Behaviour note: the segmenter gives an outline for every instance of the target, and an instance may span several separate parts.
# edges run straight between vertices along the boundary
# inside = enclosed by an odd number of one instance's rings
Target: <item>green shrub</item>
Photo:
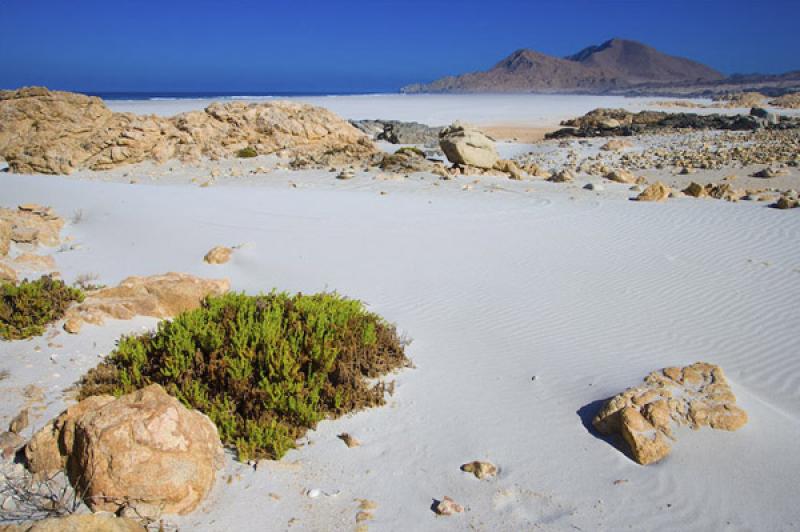
[[[361,303],[332,294],[294,295],[273,292],[267,295],[252,296],[234,293],[206,299],[200,308],[186,312],[169,321],[162,321],[155,332],[122,338],[109,358],[85,377],[80,388],[81,397],[104,393],[120,395],[156,382],[188,406],[202,411],[216,424],[223,442],[236,448],[241,460],[264,457],[279,459],[310,428],[325,417],[335,417],[360,408],[384,404],[384,383],[368,384],[365,378],[376,378],[408,363],[395,328],[376,315],[365,311]]]
[[[252,147],[248,146],[239,150],[236,155],[240,158],[252,158],[258,156],[258,152]]]
[[[62,280],[55,280],[48,276],[44,276],[34,281],[25,280],[17,285],[10,283],[3,283],[0,287],[0,338],[7,340],[23,339],[42,334],[46,325],[62,318],[70,304],[74,301],[82,302],[84,297],[82,290],[66,286]]]

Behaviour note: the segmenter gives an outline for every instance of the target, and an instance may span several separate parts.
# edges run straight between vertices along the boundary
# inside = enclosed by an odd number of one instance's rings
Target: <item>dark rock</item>
[[[434,147],[438,146],[439,140],[439,134],[443,128],[439,127],[432,127],[415,122],[405,122],[390,120],[357,120],[350,123],[363,132],[370,136],[375,140],[384,140],[393,144],[414,144],[423,145],[427,147]]]

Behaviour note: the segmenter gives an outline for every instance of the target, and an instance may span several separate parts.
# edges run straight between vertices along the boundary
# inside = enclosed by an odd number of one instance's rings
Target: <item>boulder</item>
[[[481,132],[457,122],[440,132],[440,147],[450,162],[458,165],[471,166],[484,169],[493,169],[499,158],[493,141]]]
[[[92,510],[118,511],[124,508],[134,508],[140,515],[157,516],[160,512],[186,514],[195,509],[213,487],[217,468],[222,467],[224,454],[215,425],[204,414],[186,409],[176,398],[169,396],[159,385],[155,384],[119,398],[99,408],[89,410],[76,421],[73,446],[68,459],[68,473],[71,480]]]
[[[204,261],[209,264],[223,264],[227,263],[230,259],[232,253],[232,249],[227,247],[221,246],[217,246],[208,251],[204,257]]]
[[[669,196],[671,191],[669,187],[660,182],[655,183],[650,185],[641,192],[637,197],[637,201],[655,201],[657,202],[666,200]]]
[[[25,449],[29,467],[36,476],[50,475],[65,467],[73,486],[93,511],[101,510],[114,512],[132,510],[139,516],[157,518],[162,512],[184,514],[193,511],[211,489],[218,468],[222,466],[223,451],[215,425],[204,414],[186,409],[177,399],[168,395],[160,385],[155,384],[118,398],[107,396],[90,397],[73,406],[37,433]]]
[[[699,362],[685,367],[670,367],[650,373],[644,380],[644,385],[629,389],[608,400],[593,421],[594,427],[601,433],[607,435],[617,434],[622,436],[630,448],[634,460],[641,464],[648,464],[660,460],[669,454],[673,427],[679,425],[687,425],[695,430],[705,425],[715,429],[735,431],[747,423],[747,415],[738,405],[720,366]]]
[[[167,318],[188,310],[198,307],[205,297],[224,294],[229,290],[230,284],[226,279],[216,280],[199,278],[188,274],[171,272],[166,274],[143,277],[134,276],[125,279],[116,287],[105,288],[89,293],[83,302],[70,308],[67,312],[65,318],[71,329],[80,330],[80,323],[102,324],[107,318],[127,320],[137,316],[146,316],[158,318]]]
[[[565,183],[574,181],[575,177],[572,171],[568,169],[564,168],[551,176],[546,180],[550,182],[561,183]]]
[[[23,173],[67,174],[77,169],[103,170],[149,160],[161,163],[171,159],[195,161],[204,156],[214,159],[233,157],[244,148],[250,147],[260,154],[276,153],[292,159],[296,167],[344,164],[370,159],[378,153],[373,143],[361,132],[328,110],[302,103],[285,101],[212,103],[205,110],[188,112],[170,118],[111,112],[100,98],[39,88],[26,88],[0,93],[0,154],[8,163],[12,172]]]
[[[134,520],[105,513],[97,514],[71,515],[40,520],[28,525],[17,525],[16,532],[146,532],[146,528]]]
[[[705,187],[695,182],[691,182],[682,192],[686,195],[691,197],[700,198],[705,197],[708,195]]]

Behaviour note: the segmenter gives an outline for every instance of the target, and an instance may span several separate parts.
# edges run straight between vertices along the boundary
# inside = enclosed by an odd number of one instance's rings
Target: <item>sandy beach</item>
[[[635,202],[630,186],[580,174],[571,184],[477,175],[445,180],[429,174],[398,176],[357,169],[354,179],[343,181],[325,169],[289,170],[273,155],[198,163],[142,163],[103,172],[80,170],[69,176],[2,174],[1,206],[35,203],[50,206],[68,222],[61,236],[69,245],[49,249],[65,282],[93,273],[101,284],[114,285],[127,276],[179,272],[230,280],[232,289],[253,294],[277,289],[295,292],[335,291],[363,301],[413,340],[406,351],[415,366],[392,375],[397,385],[387,405],[322,423],[281,460],[248,465],[229,453],[211,496],[192,515],[165,517],[165,523],[183,530],[355,530],[360,498],[377,503],[368,530],[792,530],[800,526],[795,487],[800,467],[800,361],[800,305],[800,211],[769,209],[767,203],[676,197],[662,203]],[[721,366],[750,422],[738,432],[679,429],[671,456],[656,464],[642,467],[590,426],[604,400],[637,383],[651,370],[705,361]],[[519,143],[497,143],[508,155],[557,152],[558,141],[533,145],[536,138],[522,134],[548,129],[597,107],[653,108],[653,100],[578,96],[355,96],[302,99],[328,108],[347,119],[382,118],[444,125],[458,119],[485,126],[503,125]],[[54,324],[42,338],[0,343],[2,366],[11,374],[1,382],[0,422],[7,423],[27,401],[23,391],[32,384],[44,392],[27,435],[65,408],[72,384],[113,349],[119,336],[153,327],[157,319],[139,318],[87,327],[71,336]],[[748,176],[756,166],[679,175],[672,169],[643,171],[648,181],[663,180],[678,189],[691,181],[716,182],[735,171],[743,188],[764,183]],[[108,101],[111,110],[168,116],[207,105],[207,101]],[[481,481],[459,470],[461,463],[486,459],[499,467],[497,478]],[[237,246],[229,264],[204,264],[203,255],[215,245]],[[446,495],[465,506],[464,514],[441,518],[430,507]],[[798,189],[799,170],[793,167],[769,186]],[[351,450],[336,436],[346,431],[363,443]],[[594,139],[573,148],[595,153],[604,139]],[[583,189],[587,182],[604,185],[596,190]]]

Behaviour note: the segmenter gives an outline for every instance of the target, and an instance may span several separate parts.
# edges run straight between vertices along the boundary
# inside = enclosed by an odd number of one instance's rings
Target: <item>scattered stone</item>
[[[601,184],[589,183],[582,187],[587,190],[599,192],[604,190],[604,188]]]
[[[197,308],[206,296],[224,294],[229,290],[230,284],[228,280],[203,279],[188,274],[171,272],[166,274],[143,277],[132,276],[124,280],[116,287],[105,288],[89,293],[83,302],[70,308],[65,316],[66,324],[70,324],[70,328],[81,329],[77,321],[100,325],[107,319],[129,320],[136,316],[147,316],[159,318],[171,317],[187,310]]]
[[[211,264],[223,264],[227,263],[230,259],[232,253],[232,249],[227,247],[221,246],[217,246],[208,251],[204,258],[204,262]]]
[[[632,184],[636,183],[636,177],[629,171],[625,169],[616,169],[606,174],[604,177],[609,180],[620,183],[627,184]]]
[[[524,176],[523,175],[522,171],[517,164],[513,161],[499,159],[495,165],[494,169],[504,172],[508,174],[510,179],[515,180],[522,180]]]
[[[360,447],[361,443],[359,440],[348,433],[343,433],[336,436],[340,439],[346,444],[348,448]]]
[[[786,195],[781,195],[778,199],[774,204],[774,208],[781,209],[781,210],[797,208],[800,207],[800,201],[796,198],[791,198]]]
[[[355,173],[351,170],[342,170],[336,177],[337,179],[342,180],[349,180],[355,178]]]
[[[773,178],[788,175],[788,171],[784,169],[769,167],[763,169],[752,174],[752,177],[763,178]]]
[[[671,191],[669,187],[660,182],[655,183],[650,185],[641,192],[637,197],[637,201],[653,201],[658,202],[666,200],[669,196]]]
[[[485,169],[493,169],[499,158],[493,141],[488,137],[479,131],[457,122],[443,130],[440,134],[440,146],[446,157],[451,163]]]
[[[688,196],[699,198],[705,197],[708,195],[705,187],[695,182],[691,182],[683,191],[683,193]]]
[[[8,431],[14,433],[18,434],[28,427],[29,423],[29,408],[23,408],[10,422]]]
[[[747,414],[736,405],[736,400],[719,366],[700,362],[684,367],[671,367],[650,373],[644,380],[645,384],[628,390],[608,400],[592,422],[594,426],[602,435],[620,434],[628,444],[635,460],[644,465],[660,460],[670,453],[669,439],[673,437],[672,431],[673,425],[687,425],[694,429],[706,426],[716,429],[734,431],[747,423]]]
[[[574,181],[575,177],[573,172],[566,168],[564,168],[553,175],[546,180],[550,182],[561,183],[565,183]]]
[[[457,513],[461,513],[464,511],[464,507],[456,502],[451,498],[445,495],[440,501],[436,501],[434,508],[435,513],[439,515],[445,516],[449,516]]]
[[[465,472],[473,474],[477,478],[482,480],[488,478],[496,476],[497,472],[497,467],[489,462],[478,461],[474,461],[462,465],[461,470]]]
[[[601,145],[600,150],[607,151],[622,151],[623,149],[632,147],[631,143],[627,141],[619,139],[611,139],[602,146]]]

